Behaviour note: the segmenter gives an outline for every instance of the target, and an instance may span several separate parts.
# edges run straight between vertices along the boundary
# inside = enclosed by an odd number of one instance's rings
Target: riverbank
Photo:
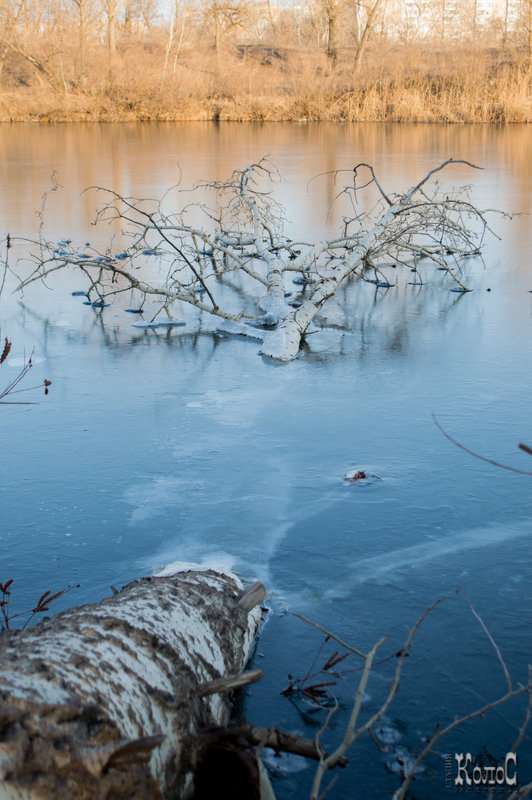
[[[109,69],[90,69],[90,81],[39,82],[20,79],[14,67],[0,94],[0,122],[93,122],[211,120],[230,121],[285,121],[304,120],[384,122],[499,123],[532,123],[531,71],[524,55],[491,50],[476,51],[458,48],[441,52],[389,47],[387,53],[369,52],[363,69],[354,76],[350,50],[341,51],[335,68],[323,53],[306,49],[265,47],[234,48],[218,57],[214,51],[184,51],[177,62],[166,70],[141,48],[128,49],[118,55]]]

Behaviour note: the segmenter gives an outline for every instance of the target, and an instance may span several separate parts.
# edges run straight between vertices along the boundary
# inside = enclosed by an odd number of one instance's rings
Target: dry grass
[[[121,49],[110,69],[104,52],[93,51],[83,85],[64,78],[59,88],[37,83],[33,75],[28,78],[26,65],[24,83],[17,76],[17,63],[4,72],[4,86],[0,91],[0,121],[28,121],[51,122],[69,121],[212,120],[295,120],[510,123],[532,121],[531,74],[527,61],[517,51],[510,53],[485,48],[476,51],[457,47],[440,52],[410,44],[406,47],[380,45],[368,50],[362,70],[355,78],[351,69],[353,53],[345,48],[334,71],[323,53],[311,49],[270,47],[234,48],[218,55],[211,49],[183,49],[175,65],[169,64],[164,74],[164,48],[133,43]]]

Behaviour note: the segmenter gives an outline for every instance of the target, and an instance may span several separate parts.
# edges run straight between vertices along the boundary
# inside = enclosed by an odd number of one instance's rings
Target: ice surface
[[[185,326],[186,322],[182,320],[176,320],[155,321],[151,322],[138,322],[132,323],[132,326],[138,328],[147,329],[166,328],[178,326]]]
[[[273,750],[269,748],[263,748],[262,753],[262,760],[269,772],[273,776],[282,776],[303,771],[308,768],[308,762],[304,757],[288,753],[277,753]]]
[[[354,584],[358,584],[390,574],[406,567],[417,567],[429,562],[433,562],[463,551],[486,548],[503,544],[511,540],[530,536],[532,532],[532,520],[524,520],[518,522],[481,527],[445,536],[438,540],[431,539],[427,542],[413,546],[395,549],[381,555],[353,562],[348,567],[349,577],[346,582],[339,582],[328,594],[335,597],[351,592]],[[402,535],[398,531],[398,539]]]

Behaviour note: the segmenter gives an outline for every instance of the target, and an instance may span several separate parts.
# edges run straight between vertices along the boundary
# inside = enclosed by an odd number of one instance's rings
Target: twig
[[[478,621],[489,640],[496,654],[504,673],[507,685],[508,691],[511,692],[513,688],[509,672],[503,658],[500,650],[488,629],[483,620],[474,607],[471,601],[463,591],[459,590],[461,595],[463,596],[469,607],[472,613]]]
[[[334,634],[313,621],[296,612],[292,612],[292,616],[296,617],[319,630],[327,636],[338,642],[341,646],[354,653],[365,660],[368,656],[361,651],[353,647]]]
[[[497,467],[516,473],[530,476],[532,473],[531,471],[522,470],[496,461],[478,454],[454,439],[441,425],[434,414],[432,412],[432,417],[436,425],[443,435],[456,446],[479,460],[489,463]],[[531,448],[520,443],[518,447],[528,453],[532,452]]]
[[[532,690],[532,672],[530,668],[527,684],[516,689],[512,689],[512,682],[500,651],[482,619],[466,596],[463,595],[471,610],[489,639],[503,668],[508,689],[506,693],[495,700],[488,703],[459,718],[455,718],[453,722],[442,728],[429,739],[426,745],[421,751],[406,773],[401,787],[394,793],[393,800],[404,800],[408,786],[422,761],[441,739],[453,730],[478,717],[483,717],[485,713],[504,704],[515,697],[528,692],[529,698],[528,710],[518,736],[518,742],[523,738],[526,725],[530,718],[530,698]]]
[[[375,655],[384,642],[385,638],[378,641],[366,656],[364,668],[358,687],[352,712],[342,741],[336,750],[328,757],[321,760],[314,777],[310,800],[317,800],[322,779],[325,771],[333,767],[338,756],[344,756],[347,751],[354,741],[364,733],[372,729],[375,724],[386,713],[398,691],[403,664],[410,651],[415,634],[428,615],[439,605],[444,602],[446,598],[440,598],[429,606],[418,619],[409,634],[404,646],[396,655],[398,659],[394,679],[385,700],[377,711],[360,727],[356,727],[361,706],[363,696],[372,668]]]
[[[511,691],[509,691],[495,700],[457,719],[442,729],[435,735],[430,740],[410,767],[400,788],[393,796],[393,800],[404,800],[407,789],[416,771],[423,760],[439,741],[454,729],[463,725],[467,722],[478,717],[483,717],[485,713],[506,703],[513,698],[525,693],[529,693],[532,689],[532,685],[528,684]]]
[[[512,744],[512,749],[515,753],[523,741],[525,737],[526,730],[532,717],[532,693],[530,691],[528,703],[523,722],[519,730],[517,738]],[[532,666],[528,665],[528,684],[532,687]]]

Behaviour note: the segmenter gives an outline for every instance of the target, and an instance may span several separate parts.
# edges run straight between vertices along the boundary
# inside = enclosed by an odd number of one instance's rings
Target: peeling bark
[[[155,798],[186,797],[192,793],[195,737],[205,725],[226,725],[231,710],[228,693],[198,693],[200,685],[243,671],[261,616],[259,604],[266,593],[255,590],[252,610],[236,578],[209,571],[181,573],[172,577],[148,578],[130,584],[115,596],[99,603],[68,610],[24,632],[10,631],[0,636],[0,796],[9,800],[33,800],[39,798],[90,800],[109,798]]]

